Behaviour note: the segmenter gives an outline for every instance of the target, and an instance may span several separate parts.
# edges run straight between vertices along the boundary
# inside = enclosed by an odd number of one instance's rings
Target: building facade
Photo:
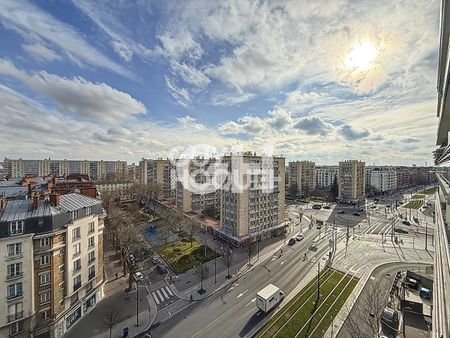
[[[297,194],[301,196],[307,196],[314,191],[315,187],[315,163],[310,161],[298,161],[294,162],[289,162],[289,171],[290,189],[296,189]]]
[[[365,197],[365,163],[357,160],[347,160],[339,163],[338,182],[339,189],[338,198],[340,202],[349,203],[356,203],[364,201]]]
[[[21,333],[36,336],[62,337],[81,317],[90,311],[103,296],[103,212],[100,200],[75,193],[63,195],[52,194],[41,196],[36,192],[29,200],[0,200],[0,248],[6,258],[5,266],[7,271],[6,278],[1,280],[7,293],[0,307],[0,331],[0,336],[4,337]]]
[[[158,159],[154,160],[150,159],[143,159],[139,162],[140,176],[140,180],[141,184],[157,183],[162,186],[163,192],[163,198],[171,201],[175,200],[175,167],[172,161],[168,159]]]
[[[369,172],[366,169],[366,175],[368,175],[368,181],[371,186],[378,192],[384,193],[396,191],[397,187],[397,172],[395,168],[389,167],[372,167]]]
[[[334,181],[337,180],[337,179],[339,168],[338,166],[316,166],[315,169],[315,185],[317,189],[320,189],[327,188],[333,185]]]

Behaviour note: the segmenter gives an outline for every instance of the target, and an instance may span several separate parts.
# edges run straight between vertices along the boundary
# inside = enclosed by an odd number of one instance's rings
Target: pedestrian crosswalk
[[[170,299],[170,297],[173,297],[174,295],[172,291],[169,286],[165,286],[151,292],[152,296],[156,303],[158,305]]]

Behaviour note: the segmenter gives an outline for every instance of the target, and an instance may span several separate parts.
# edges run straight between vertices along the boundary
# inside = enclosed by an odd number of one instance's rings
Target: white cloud
[[[20,34],[28,41],[32,41],[32,43],[41,43],[51,44],[61,49],[72,61],[83,64],[84,63],[93,66],[101,67],[129,78],[136,78],[132,72],[108,58],[93,47],[81,37],[79,33],[71,26],[60,21],[42,10],[37,6],[24,0],[5,0],[0,3],[0,22],[5,28],[14,30]]]
[[[49,61],[60,60],[62,59],[60,55],[59,55],[54,51],[39,43],[33,43],[29,44],[22,44],[22,48],[37,58],[44,61]]]
[[[217,95],[212,97],[211,103],[215,106],[218,106],[225,107],[238,105],[245,102],[252,100],[255,96],[255,94],[249,93],[244,93],[240,92],[242,93],[229,93]]]
[[[182,88],[175,85],[175,83],[166,76],[165,77],[166,85],[169,91],[169,92],[175,99],[179,104],[185,107],[189,106],[191,103],[191,96],[189,92],[186,88]]]
[[[50,74],[44,71],[31,75],[17,68],[8,60],[0,59],[0,74],[11,76],[20,81],[36,92],[48,96],[54,101],[61,112],[97,121],[109,123],[115,123],[141,113],[146,113],[146,108],[142,103],[136,100],[128,94],[113,88],[103,83],[93,83],[81,77],[77,77],[70,79],[60,77],[54,74]]]
[[[197,119],[187,115],[187,116],[176,118],[179,123],[180,126],[185,129],[196,130],[201,130],[205,129],[205,126],[202,124],[197,122],[196,123]]]

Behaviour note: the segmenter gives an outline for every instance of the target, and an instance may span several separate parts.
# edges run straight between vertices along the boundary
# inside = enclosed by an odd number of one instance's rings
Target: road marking
[[[283,261],[279,264],[282,265],[286,262],[284,261]]]
[[[243,296],[248,290],[248,289],[238,295],[236,298],[239,298]]]
[[[157,293],[161,300],[161,301],[165,301],[163,300],[165,299],[161,293],[160,289],[159,289],[155,291],[157,292],[155,293]]]
[[[234,288],[235,287],[231,287],[227,289],[227,292],[229,292],[233,290]]]
[[[169,294],[169,295],[173,296],[174,295],[172,291],[169,286],[166,286],[165,288]]]
[[[370,276],[371,281],[372,280],[375,280],[375,277],[374,276]]]
[[[164,288],[162,288],[160,289],[162,293],[163,293],[165,298],[169,298],[169,297]]]
[[[156,294],[154,293],[156,292],[152,292],[152,295],[157,305],[161,304],[160,303],[160,302]]]
[[[256,301],[256,298],[253,298],[249,303],[244,306],[246,307],[250,305]]]

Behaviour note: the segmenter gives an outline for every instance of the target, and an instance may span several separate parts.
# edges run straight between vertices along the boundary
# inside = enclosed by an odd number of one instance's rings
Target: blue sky
[[[0,138],[0,154],[12,158],[124,159],[132,162],[140,159],[177,155],[193,145],[219,153],[229,149],[264,151],[270,149],[289,158],[313,160],[320,164],[332,164],[344,159],[357,158],[372,164],[430,164],[435,141],[436,119],[436,77],[439,24],[439,5],[438,1],[276,1],[114,1],[28,1],[5,0],[0,3],[0,117],[3,123]]]

